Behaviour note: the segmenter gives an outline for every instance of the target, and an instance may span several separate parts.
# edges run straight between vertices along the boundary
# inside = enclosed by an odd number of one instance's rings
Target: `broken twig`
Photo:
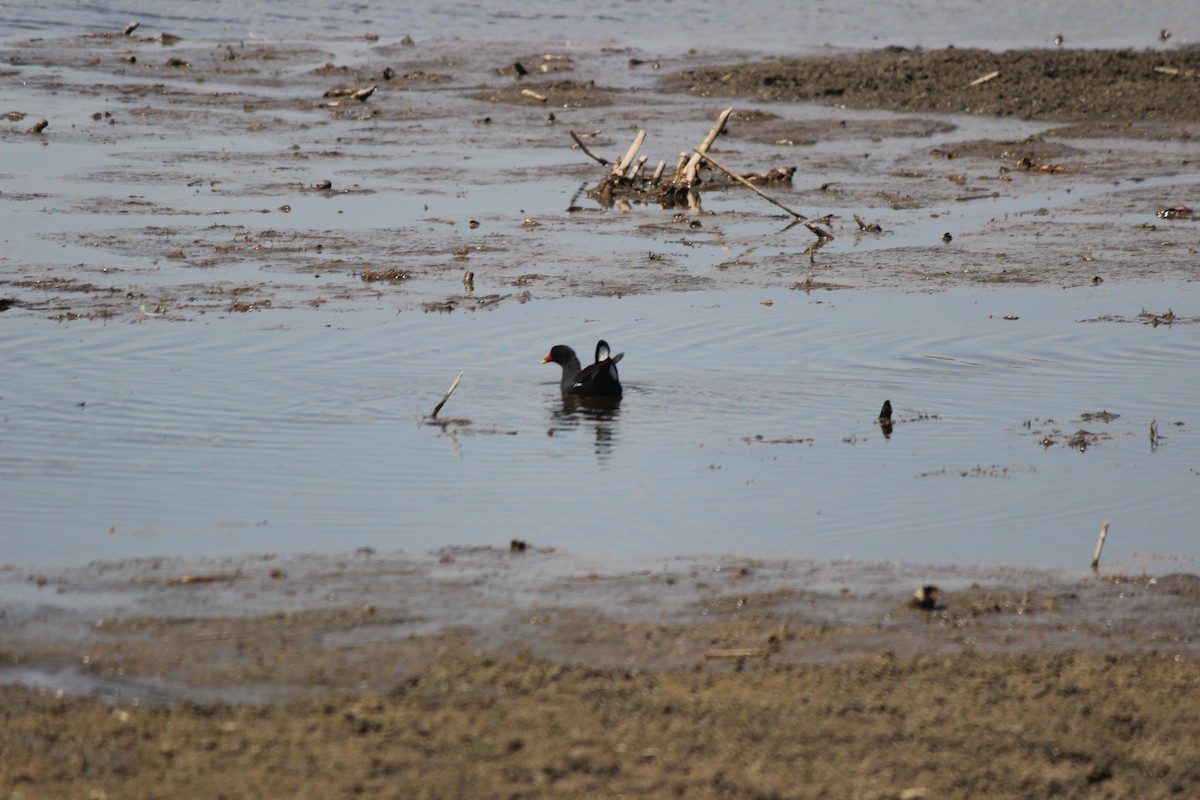
[[[1102,525],[1102,527],[1091,564],[1092,570],[1097,570],[1101,556],[1102,550],[1108,533],[1109,521],[1105,520]]]
[[[571,137],[579,148],[587,155],[601,164],[602,165],[607,166],[611,163],[606,159],[593,153],[583,142],[579,136],[573,131],[568,131]]]
[[[660,160],[658,166],[651,179],[651,183],[657,186],[665,169],[666,164],[665,160]]]
[[[756,186],[739,175],[730,170],[715,159],[710,154],[702,152],[697,148],[695,151],[711,164],[727,174],[730,177],[753,191],[765,199],[784,210],[800,221],[808,220],[806,216],[793,210],[764,192]]]
[[[1154,68],[1154,72],[1174,76],[1191,77],[1195,77],[1200,74],[1197,70],[1182,69],[1171,67],[1165,67],[1159,66]]]
[[[646,131],[641,128],[624,156],[619,163],[613,165],[612,170],[612,175],[620,177],[624,177],[631,164],[632,164],[646,137]]]
[[[719,115],[715,124],[700,146],[693,149],[693,154],[687,162],[682,174],[676,176],[676,188],[691,188],[697,181],[698,170],[700,162],[707,156],[709,148],[724,129],[729,117],[735,109],[731,107],[726,109]]]
[[[438,414],[449,398],[452,393],[458,385],[465,371],[460,371],[460,372],[454,381],[446,392],[441,400],[436,406],[430,416],[431,419],[436,419]]]

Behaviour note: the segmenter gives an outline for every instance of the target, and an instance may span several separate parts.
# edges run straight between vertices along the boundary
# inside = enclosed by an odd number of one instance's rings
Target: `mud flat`
[[[1125,135],[1170,136],[1170,129],[1135,123],[1200,122],[1200,47],[1167,52],[1060,49],[995,52],[976,49],[913,49],[895,47],[851,56],[781,60],[685,70],[674,79],[697,94],[709,96],[747,96],[775,102],[818,102],[858,108],[878,108],[907,113],[948,112],[1083,123],[1069,128],[1072,136],[1103,135],[1123,130]]]
[[[698,796],[713,797],[1175,796],[1197,782],[1196,703],[1200,578],[1181,573],[1145,578],[1043,570],[755,560],[729,556],[663,560],[633,568],[528,547],[524,549],[451,548],[428,554],[357,552],[343,555],[137,560],[52,570],[7,568],[0,575],[5,600],[1,678],[26,684],[3,688],[0,786],[20,797],[200,795],[450,797]],[[913,606],[910,587],[935,579],[940,591],[927,608]]]
[[[1195,214],[1200,55],[1190,48],[1157,52],[1046,50],[995,53],[973,50],[886,50],[845,57],[725,64],[701,53],[665,60],[615,46],[556,53],[525,43],[464,48],[446,43],[327,37],[296,42],[180,41],[138,33],[21,41],[4,46],[4,75],[13,87],[0,135],[10,153],[1,200],[14,220],[0,284],[5,309],[58,319],[175,320],[312,306],[350,310],[369,304],[445,312],[572,296],[605,296],[750,286],[774,289],[880,288],[907,291],[1013,284],[1075,287],[1099,281],[1194,280],[1200,230]],[[586,194],[608,171],[574,148],[571,131],[606,158],[619,158],[639,128],[647,131],[648,170],[697,146],[720,109],[736,110],[712,154],[740,173],[796,167],[791,185],[770,188],[785,204],[817,220],[835,237],[813,252],[810,232],[714,170],[695,212],[633,207],[606,209]]]

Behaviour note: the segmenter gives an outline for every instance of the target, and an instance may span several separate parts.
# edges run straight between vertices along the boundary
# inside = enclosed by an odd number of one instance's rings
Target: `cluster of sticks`
[[[782,182],[790,183],[795,168],[776,169],[760,174],[741,175],[724,166],[709,153],[709,149],[723,131],[734,108],[723,110],[703,142],[690,153],[680,152],[673,174],[664,178],[666,161],[660,160],[655,170],[648,177],[644,172],[649,157],[637,155],[646,137],[646,130],[639,130],[623,158],[614,163],[592,152],[574,131],[569,132],[577,146],[587,155],[601,164],[610,167],[610,171],[589,194],[606,206],[612,205],[614,198],[631,195],[669,205],[695,205],[698,191],[702,184],[700,169],[705,163],[725,173],[732,181],[745,186],[791,215],[796,222],[804,223],[818,238],[830,238],[829,234],[807,223],[807,217],[790,208],[760,189],[755,183]]]

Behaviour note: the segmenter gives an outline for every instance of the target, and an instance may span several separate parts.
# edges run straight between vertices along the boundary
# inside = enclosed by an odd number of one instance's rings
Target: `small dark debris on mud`
[[[976,478],[983,477],[1001,479],[1007,479],[1016,474],[1029,474],[1037,471],[1032,467],[1020,465],[1008,466],[993,465],[986,467],[978,465],[968,469],[942,469],[921,473],[916,476],[921,478],[938,477],[945,477],[955,475],[964,478]]]
[[[909,601],[909,605],[915,608],[926,610],[931,610],[940,608],[939,600],[941,596],[941,591],[937,585],[926,585],[920,587],[915,591],[913,596]]]
[[[593,83],[584,83],[568,80],[561,81],[516,84],[470,95],[475,99],[488,102],[521,105],[543,105],[548,103],[559,108],[576,108],[580,109],[612,106],[617,96],[616,91],[597,86]]]
[[[1178,315],[1170,309],[1164,312],[1154,312],[1143,309],[1136,316],[1106,315],[1100,317],[1082,320],[1080,322],[1108,322],[1137,323],[1157,327],[1161,325],[1171,326],[1175,325],[1200,324],[1200,316],[1194,317],[1186,317]]]
[[[243,301],[237,300],[232,302],[229,307],[230,311],[238,313],[247,313],[251,311],[256,311],[272,307],[272,302],[269,298],[255,301]]]
[[[172,586],[198,585],[232,581],[240,577],[236,574],[202,574],[196,575],[188,574],[167,581],[165,585]]]
[[[754,445],[791,445],[798,444],[811,446],[815,443],[815,439],[808,437],[794,437],[790,436],[772,437],[769,438],[761,434],[757,434],[753,436],[743,437],[743,441],[747,444]]]
[[[1085,452],[1089,449],[1114,438],[1113,434],[1106,432],[1097,433],[1081,427],[1073,432],[1064,431],[1052,418],[1044,420],[1026,420],[1022,426],[1039,439],[1038,443],[1044,448],[1060,446]],[[1101,421],[1106,423],[1117,419],[1120,415],[1099,412],[1095,415],[1081,414],[1082,421]]]
[[[1084,451],[1100,442],[1101,435],[1080,428],[1079,430],[1072,434],[1067,438],[1065,443],[1068,448]]]
[[[398,283],[409,279],[411,274],[407,271],[395,268],[383,269],[376,269],[364,268],[361,273],[361,279],[365,282],[373,282],[382,281],[392,283]]]
[[[1181,204],[1173,207],[1161,209],[1157,212],[1156,216],[1163,219],[1172,220],[1191,220],[1196,218],[1196,214],[1191,208]]]

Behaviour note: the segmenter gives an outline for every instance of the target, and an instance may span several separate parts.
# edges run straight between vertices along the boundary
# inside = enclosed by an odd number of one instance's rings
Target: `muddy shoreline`
[[[1196,690],[1200,578],[1183,572],[1150,578],[1045,570],[756,560],[732,556],[668,559],[635,569],[536,548],[451,548],[428,554],[357,552],[343,555],[137,560],[58,569],[8,568],[0,572],[0,590],[5,596],[0,676],[3,701],[0,784],[25,797],[49,797],[84,790],[116,797],[261,792],[312,795],[581,797],[603,795],[935,797],[985,793],[994,797],[1125,795],[1170,796],[1196,781],[1195,704],[1178,702]],[[915,607],[910,588],[935,579],[941,592],[930,608]]]
[[[543,63],[538,50],[353,39],[283,43],[194,42],[114,35],[8,43],[0,72],[17,87],[0,128],[4,148],[80,159],[45,185],[6,165],[0,201],[29,227],[0,258],[2,311],[82,325],[98,322],[166,324],[311,308],[452,312],[575,296],[738,288],[921,291],[980,285],[1092,286],[1096,281],[1195,281],[1200,227],[1189,214],[1163,215],[1197,197],[1198,53],[885,51],[859,57],[723,66],[703,54],[661,64],[620,49],[598,49]],[[536,550],[447,551],[420,558],[359,553],[345,556],[101,563],[74,570],[2,569],[0,673],[21,685],[1,688],[0,784],[12,797],[309,796],[482,797],[1032,797],[1174,797],[1200,782],[1196,736],[1198,579],[1186,572],[1161,578],[728,560],[611,571]],[[774,208],[715,187],[694,214],[579,201],[603,173],[570,145],[566,129],[591,132],[588,146],[619,155],[639,126],[651,131],[655,159],[695,145],[724,104],[739,108],[718,152],[748,170],[798,165],[786,202],[820,216],[836,238],[819,249]],[[912,589],[931,581],[944,589],[939,608],[910,608]],[[344,103],[330,88],[378,86],[368,101]],[[482,166],[512,151],[524,157],[501,171]],[[549,67],[519,78],[512,62]]]

